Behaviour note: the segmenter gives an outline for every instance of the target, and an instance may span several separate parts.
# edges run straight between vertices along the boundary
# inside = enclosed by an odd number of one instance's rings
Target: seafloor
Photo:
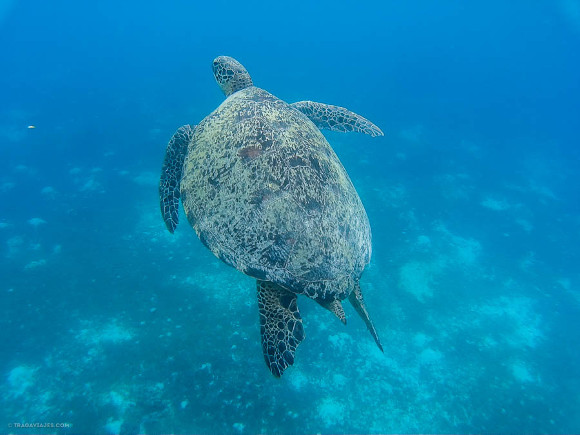
[[[153,129],[146,134],[159,146],[152,159],[129,159],[116,153],[115,146],[89,160],[57,159],[50,166],[32,151],[13,154],[0,176],[0,202],[4,204],[0,221],[0,340],[2,344],[0,422],[63,422],[73,428],[34,430],[40,433],[363,433],[572,432],[580,426],[580,387],[578,361],[580,298],[578,269],[562,260],[560,253],[578,250],[578,216],[566,209],[570,170],[564,161],[539,151],[516,160],[476,142],[435,135],[418,125],[389,135],[388,144],[357,135],[328,134],[366,205],[373,230],[373,259],[363,277],[362,286],[386,352],[382,354],[351,307],[347,307],[347,327],[307,298],[298,299],[307,337],[297,350],[296,363],[278,380],[267,371],[261,352],[254,281],[221,263],[201,245],[190,227],[182,223],[174,236],[166,232],[157,206],[157,179],[165,142],[172,132]],[[3,127],[4,143],[29,144],[29,132]]]

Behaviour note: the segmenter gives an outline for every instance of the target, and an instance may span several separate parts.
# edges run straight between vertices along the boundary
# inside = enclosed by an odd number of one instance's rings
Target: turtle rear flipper
[[[293,363],[296,348],[305,337],[301,317],[297,305],[297,295],[286,290],[280,286],[271,282],[257,280],[258,302],[260,318],[262,348],[266,364],[275,377],[280,377],[285,369]]]
[[[315,299],[320,305],[328,310],[336,316],[342,323],[346,325],[346,316],[340,300],[327,301],[320,299]]]
[[[379,338],[375,327],[369,315],[364,302],[361,290],[360,289],[360,285],[357,283],[354,289],[349,296],[349,300],[357,312],[365,323],[369,331],[373,337],[377,345],[382,352],[384,352],[382,345]]]
[[[163,218],[168,230],[173,233],[178,223],[178,211],[180,195],[180,186],[183,170],[183,165],[187,150],[194,132],[195,126],[189,125],[184,125],[175,132],[167,146],[166,152],[161,174],[159,189],[161,211]]]
[[[384,135],[380,128],[365,118],[343,107],[331,105],[310,101],[298,101],[289,105],[298,110],[308,117],[319,129],[325,129],[344,132],[360,132],[375,137]]]

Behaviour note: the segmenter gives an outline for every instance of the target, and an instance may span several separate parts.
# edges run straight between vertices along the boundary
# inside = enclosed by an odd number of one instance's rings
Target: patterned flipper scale
[[[161,212],[165,223],[169,232],[173,233],[178,224],[178,211],[180,196],[180,184],[183,172],[183,165],[189,144],[192,138],[194,132],[195,126],[189,125],[184,125],[175,132],[168,144],[162,169],[159,187],[160,202]]]
[[[258,280],[257,284],[262,346],[266,364],[275,377],[280,377],[285,369],[294,363],[296,348],[305,337],[301,317],[297,305],[297,295],[271,282]]]
[[[290,106],[298,110],[308,117],[319,129],[325,129],[344,132],[358,132],[367,134],[373,137],[384,135],[380,128],[365,118],[343,107],[326,104],[310,101],[301,101],[290,104]]]

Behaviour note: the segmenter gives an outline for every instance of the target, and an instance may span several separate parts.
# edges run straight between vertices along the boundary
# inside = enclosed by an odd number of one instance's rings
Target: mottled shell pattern
[[[268,92],[252,85],[249,81],[242,83],[239,90],[226,88],[227,99],[197,126],[187,151],[180,188],[182,203],[189,221],[204,244],[221,260],[256,279],[274,282],[294,293],[303,294],[320,301],[343,299],[353,290],[371,256],[371,232],[366,212],[342,164],[321,132],[305,115]]]

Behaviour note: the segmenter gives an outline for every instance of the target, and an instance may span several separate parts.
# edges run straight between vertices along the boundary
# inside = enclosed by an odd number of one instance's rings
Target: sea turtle
[[[365,209],[342,164],[319,129],[362,132],[372,136],[382,136],[382,131],[368,120],[344,108],[310,101],[289,104],[254,85],[248,72],[236,59],[221,55],[213,61],[213,73],[226,98],[222,104],[197,125],[185,125],[178,129],[167,146],[159,187],[161,210],[167,229],[173,233],[178,223],[178,207],[180,198],[189,221],[203,244],[225,263],[256,279],[262,344],[265,361],[274,376],[279,377],[294,361],[296,348],[304,338],[302,321],[297,305],[297,295],[301,294],[313,299],[347,323],[341,301],[347,297],[365,323],[381,351],[382,346],[364,303],[359,283],[360,277],[371,256],[371,232]]]

